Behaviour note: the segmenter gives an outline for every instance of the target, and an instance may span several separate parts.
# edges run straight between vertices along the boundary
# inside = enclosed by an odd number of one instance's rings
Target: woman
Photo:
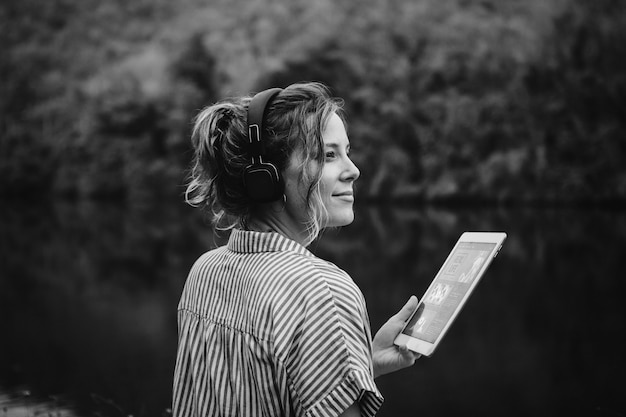
[[[417,357],[407,349],[394,346],[393,341],[417,305],[415,296],[382,327],[372,340],[363,294],[345,271],[314,256],[306,248],[324,228],[344,226],[353,222],[354,183],[361,174],[349,157],[350,146],[343,121],[341,102],[330,97],[326,88],[319,83],[304,83],[265,91],[255,96],[225,101],[206,108],[197,116],[192,136],[195,156],[186,198],[188,202],[212,212],[216,227],[232,229],[227,245],[205,253],[192,267],[179,304],[179,343],[175,374],[173,416],[301,416],[374,415],[383,401],[374,381],[375,377],[412,365]]]

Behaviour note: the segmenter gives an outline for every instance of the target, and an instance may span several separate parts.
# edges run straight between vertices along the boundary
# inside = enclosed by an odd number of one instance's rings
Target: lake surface
[[[490,416],[546,416],[561,415],[626,416],[626,302],[626,211],[569,209],[390,207],[360,205],[354,225],[337,231],[328,231],[310,249],[348,271],[365,294],[374,331],[413,294],[421,296],[462,231],[505,230],[510,237],[435,355],[420,359],[415,366],[376,380],[386,398],[380,416],[448,416],[456,414]],[[165,416],[170,413],[171,387],[176,345],[176,306],[189,267],[201,253],[225,240],[214,236],[202,215],[180,203],[127,207],[113,203],[65,203],[0,205],[0,416]]]

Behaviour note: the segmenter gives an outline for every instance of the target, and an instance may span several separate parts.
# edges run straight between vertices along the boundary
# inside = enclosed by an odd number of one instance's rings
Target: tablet
[[[426,356],[431,356],[490,264],[498,253],[506,237],[506,233],[496,232],[465,232],[460,237],[441,268],[421,299],[415,311],[403,330],[393,342],[400,346],[406,345],[410,350]]]

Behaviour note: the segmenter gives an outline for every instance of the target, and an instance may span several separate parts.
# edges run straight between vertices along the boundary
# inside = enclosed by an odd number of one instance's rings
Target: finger
[[[422,356],[421,355],[421,354],[414,352],[409,349],[407,345],[400,345],[402,346],[398,346],[400,353],[412,363],[413,363]]]
[[[417,307],[418,301],[416,296],[412,295],[407,302],[397,314],[392,318],[399,320],[403,322],[407,321]]]

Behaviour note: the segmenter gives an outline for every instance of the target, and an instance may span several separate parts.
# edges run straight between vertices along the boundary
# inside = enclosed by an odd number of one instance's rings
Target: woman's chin
[[[326,227],[332,228],[335,227],[340,227],[350,225],[354,220],[354,214],[351,210],[350,213],[340,214],[342,215],[333,216],[330,218]]]

